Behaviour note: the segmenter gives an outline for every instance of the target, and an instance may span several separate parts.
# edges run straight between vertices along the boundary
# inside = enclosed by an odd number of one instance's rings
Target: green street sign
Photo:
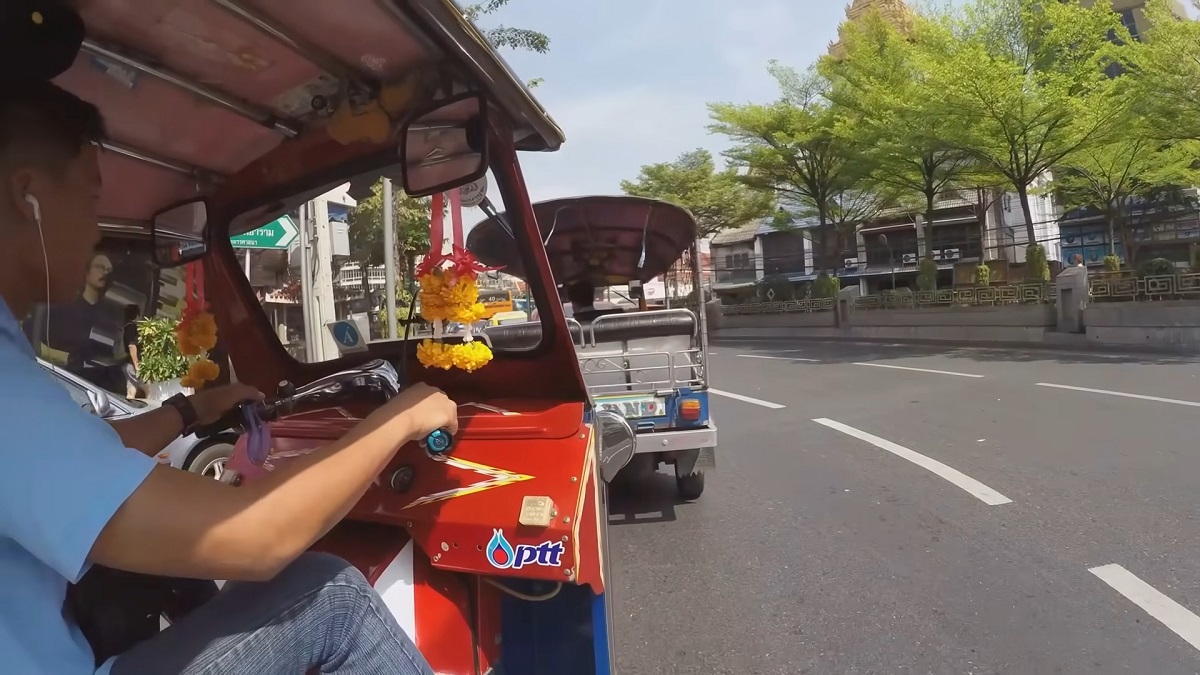
[[[287,249],[298,236],[298,227],[289,216],[285,215],[268,224],[229,239],[233,248],[254,249]]]

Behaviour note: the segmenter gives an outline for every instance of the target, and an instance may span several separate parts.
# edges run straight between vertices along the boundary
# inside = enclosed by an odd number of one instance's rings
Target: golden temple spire
[[[874,11],[899,29],[904,30],[912,22],[913,10],[902,0],[854,0],[846,9],[846,20],[838,28],[839,40],[829,46],[829,54],[835,58],[840,58],[844,51],[844,42],[847,23],[861,21],[868,13]]]

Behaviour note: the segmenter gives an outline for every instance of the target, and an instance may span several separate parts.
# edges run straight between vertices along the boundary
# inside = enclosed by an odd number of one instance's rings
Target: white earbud
[[[40,228],[42,219],[40,209],[40,203],[36,197],[30,194],[25,194],[25,200],[32,208],[34,218]]]

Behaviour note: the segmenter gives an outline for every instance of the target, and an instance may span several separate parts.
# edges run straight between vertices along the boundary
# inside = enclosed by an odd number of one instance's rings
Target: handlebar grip
[[[426,436],[422,444],[427,451],[431,454],[437,456],[448,454],[453,444],[454,439],[448,430],[443,428],[435,430]]]

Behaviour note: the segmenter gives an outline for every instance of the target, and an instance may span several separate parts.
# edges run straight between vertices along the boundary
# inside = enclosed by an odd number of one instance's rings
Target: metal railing
[[[1054,283],[1026,283],[1020,284],[973,287],[968,286],[930,291],[888,292],[854,297],[851,304],[852,310],[878,310],[935,307],[988,306],[1019,304],[1054,304],[1057,299],[1057,289]],[[1096,273],[1089,281],[1091,302],[1133,302],[1200,299],[1200,273],[1137,276],[1133,271],[1112,273]],[[837,303],[833,298],[821,298],[747,303],[722,306],[722,313],[727,316],[832,311]]]
[[[588,383],[587,388],[593,395],[616,394],[650,394],[687,388],[700,388],[706,385],[703,357],[701,349],[590,356],[579,357],[580,367],[586,383],[589,375],[602,375],[621,378],[618,382]]]

